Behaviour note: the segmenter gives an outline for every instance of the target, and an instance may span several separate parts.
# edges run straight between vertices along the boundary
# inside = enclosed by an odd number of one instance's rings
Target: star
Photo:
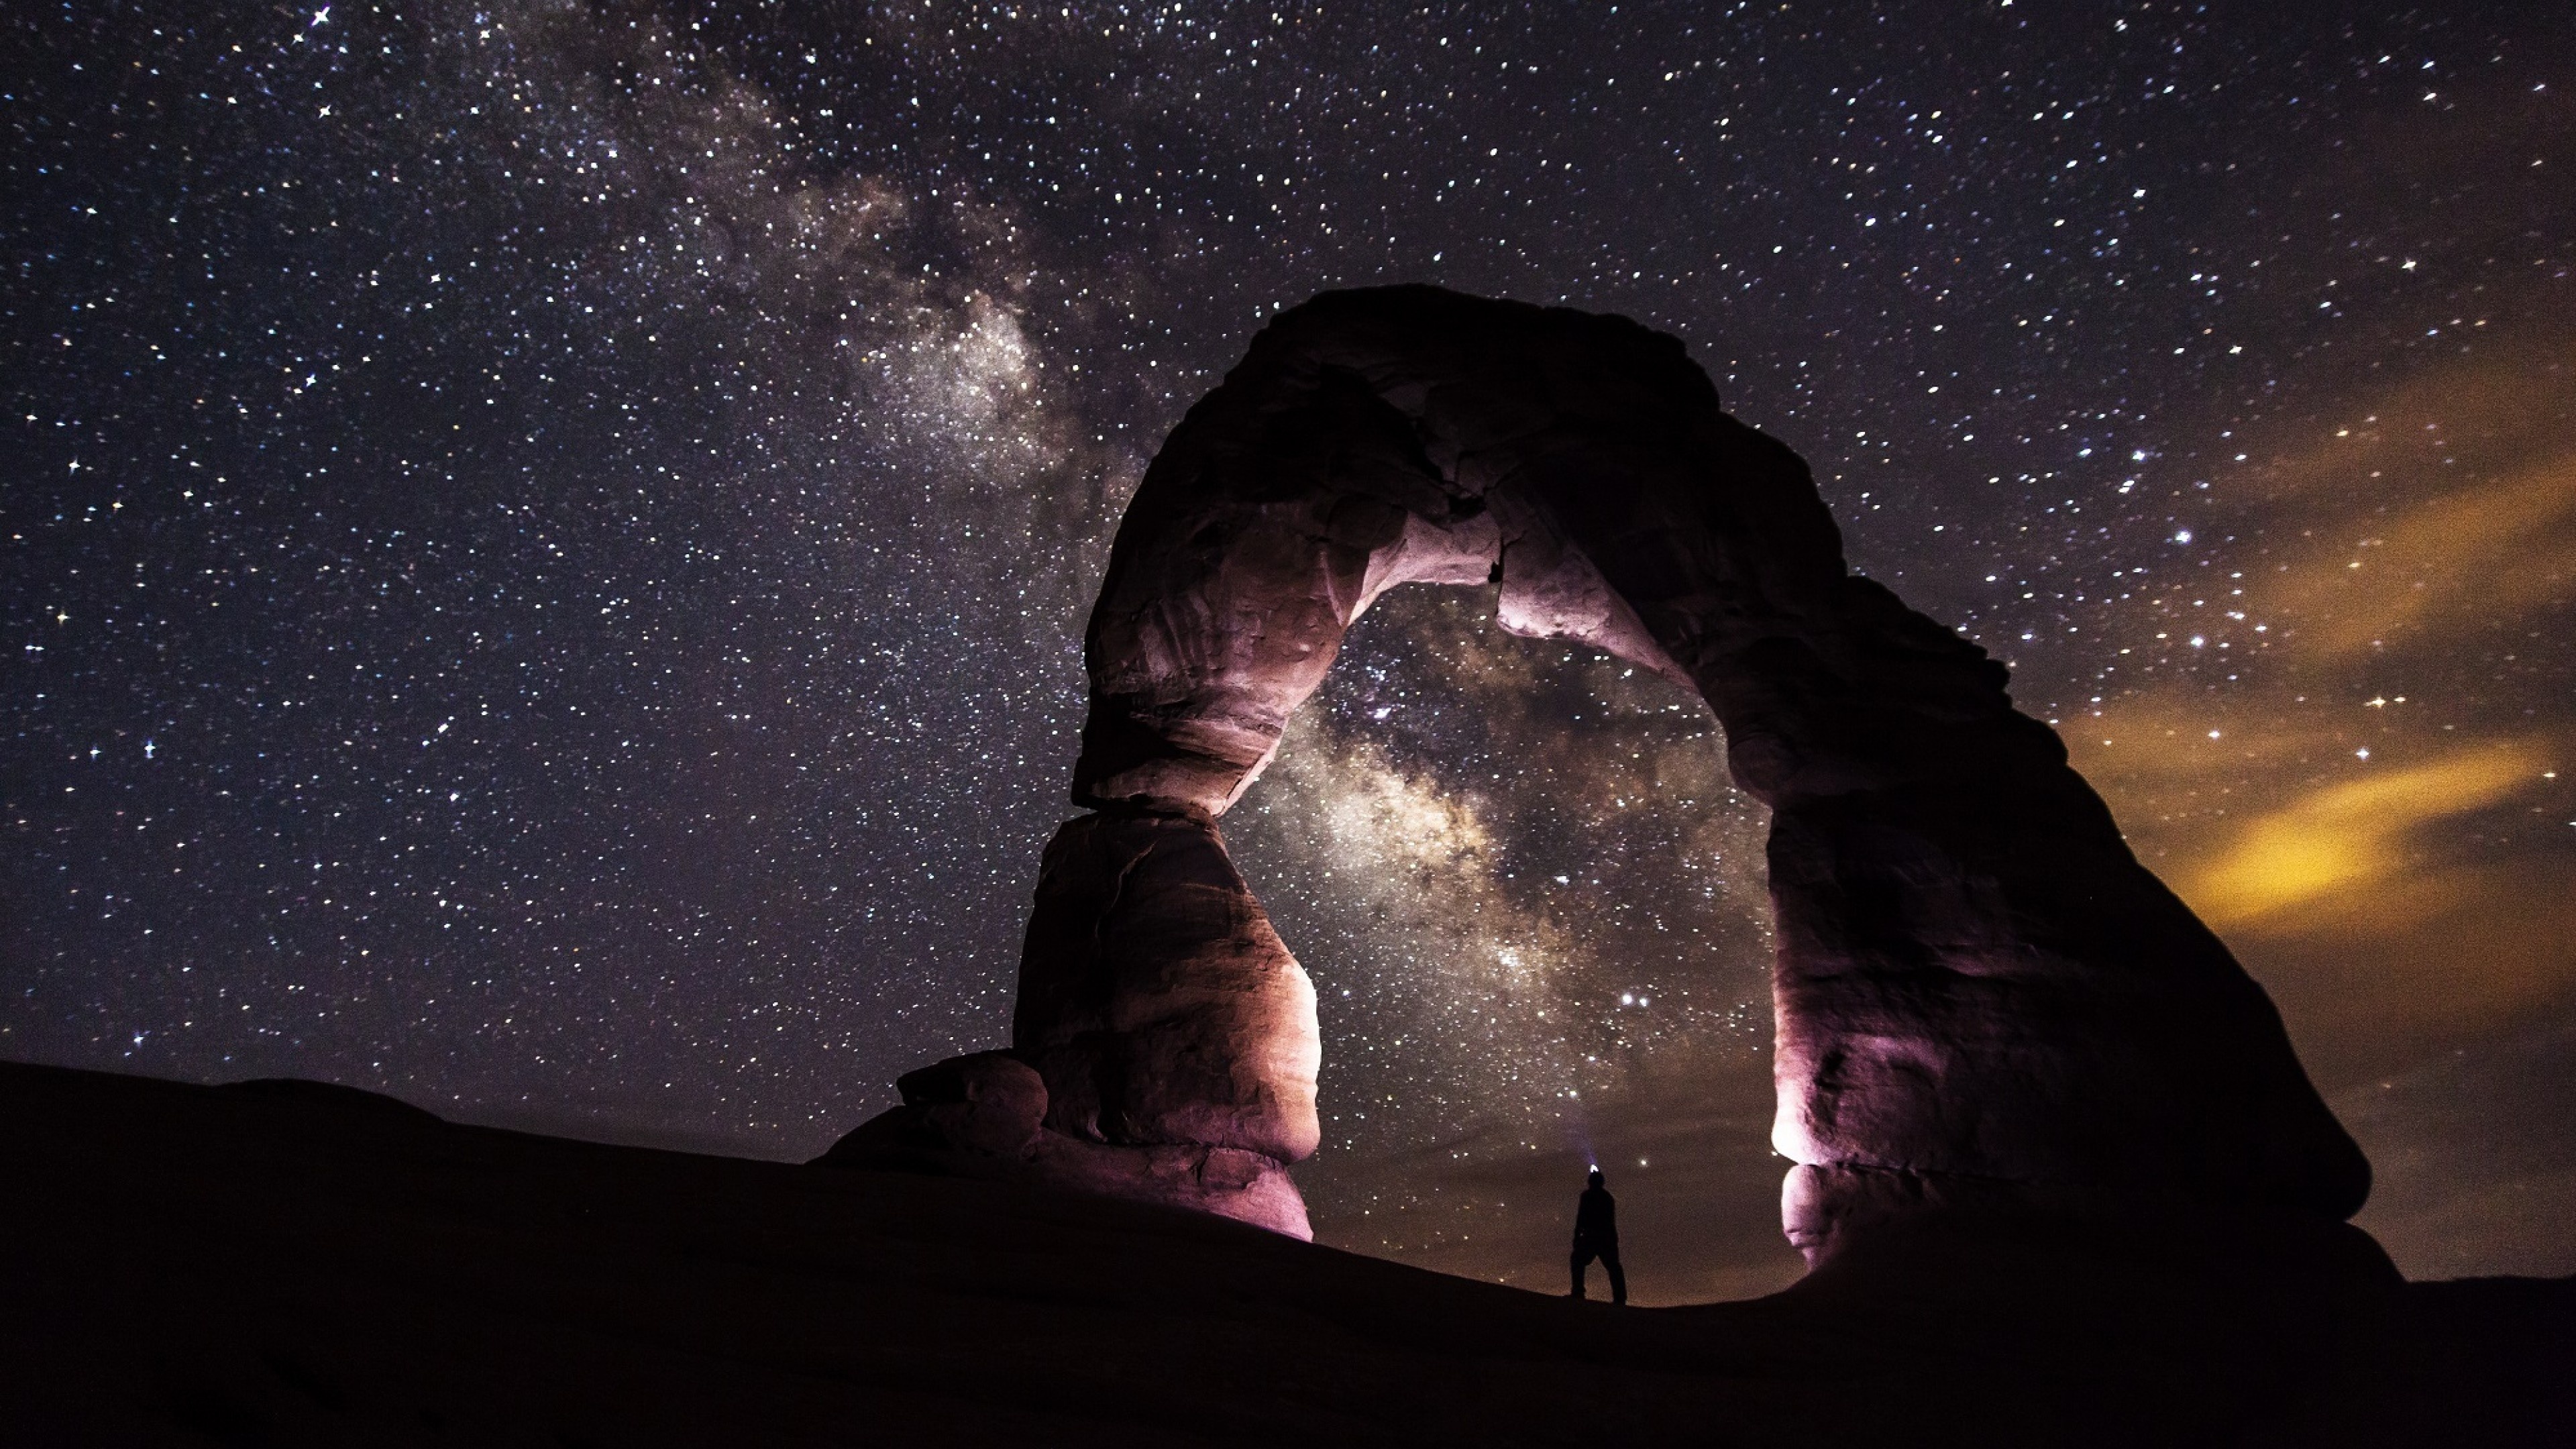
[[[2191,904],[2246,900],[2249,874],[2290,892],[2214,925],[2274,997],[2311,1073],[2380,1160],[2397,1224],[2373,1223],[2410,1271],[2528,1271],[2497,1154],[2460,1147],[2500,1121],[2576,1122],[2576,1099],[2477,1072],[2576,1020],[2561,897],[2576,860],[2561,745],[2576,728],[2564,423],[2576,189],[2552,75],[2576,57],[2552,16],[2133,14],[2084,38],[2024,5],[1907,25],[1862,5],[1573,9],[948,7],[601,13],[431,1],[401,12],[309,5],[291,44],[257,11],[81,14],[12,102],[38,147],[8,172],[20,293],[0,617],[59,626],[9,652],[0,905],[32,967],[0,1010],[11,1055],[198,1079],[315,1075],[435,1101],[448,1115],[801,1159],[891,1101],[896,1075],[1007,1039],[1028,893],[1083,723],[1082,631],[1120,514],[1163,438],[1281,309],[1328,288],[1411,280],[1625,316],[1678,338],[1734,412],[1808,461],[1853,568],[1995,656],[2157,873]],[[1322,1002],[1326,1151],[1297,1170],[1327,1240],[1482,1277],[1562,1273],[1494,1222],[1555,1224],[1564,1172],[1649,1155],[1694,1235],[1664,1266],[1674,1298],[1786,1281],[1771,1150],[1766,814],[1733,788],[1721,726],[1687,693],[1587,652],[1503,634],[1490,591],[1412,588],[1374,604],[1224,831]],[[2537,1182],[2576,1160],[2576,1130],[2516,1142]]]

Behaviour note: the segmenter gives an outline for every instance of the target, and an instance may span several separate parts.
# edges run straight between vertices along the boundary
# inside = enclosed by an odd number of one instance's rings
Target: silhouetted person
[[[1571,1256],[1572,1296],[1578,1299],[1586,1297],[1587,1266],[1597,1257],[1607,1270],[1614,1304],[1624,1305],[1626,1298],[1624,1273],[1619,1257],[1615,1199],[1604,1187],[1604,1174],[1596,1168],[1588,1174],[1588,1184],[1579,1199]]]

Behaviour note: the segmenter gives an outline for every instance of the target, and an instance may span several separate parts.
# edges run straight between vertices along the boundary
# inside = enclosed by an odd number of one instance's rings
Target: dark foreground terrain
[[[209,1087],[1,1064],[0,1443],[42,1445],[1479,1444],[2576,1444],[2576,1281],[2482,1280],[2313,1299],[2233,1293],[2159,1261],[2004,1248],[1972,1266],[1825,1274],[1773,1299],[1684,1309],[1619,1310],[1425,1273],[1206,1218],[986,1184],[644,1151],[450,1125],[383,1097],[301,1083]]]

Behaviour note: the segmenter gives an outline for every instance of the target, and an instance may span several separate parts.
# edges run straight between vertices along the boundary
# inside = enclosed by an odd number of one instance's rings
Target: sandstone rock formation
[[[1114,815],[1085,816],[1064,826],[1047,849],[1022,959],[1013,1048],[1042,1072],[1049,1089],[1047,1124],[1058,1132],[1089,1140],[1127,1143],[1197,1142],[1294,1162],[1314,1152],[1319,1136],[1314,1098],[1320,1053],[1312,986],[1237,873],[1211,825],[1188,817]]]
[[[1047,1098],[1039,1141],[1092,1151],[1208,1150],[1257,1158],[1257,1183],[1315,1146],[1313,993],[1228,861],[1212,824],[1263,771],[1293,711],[1328,671],[1344,631],[1380,592],[1401,583],[1501,583],[1499,622],[1514,633],[1581,640],[1689,684],[1716,710],[1738,784],[1773,808],[1769,883],[1778,924],[1776,1146],[1796,1164],[1783,1195],[1785,1229],[1815,1261],[1856,1227],[1958,1201],[2243,1207],[2339,1222],[2362,1204],[2369,1168],[2307,1081],[2271,1004],[2220,943],[2134,856],[2052,731],[2012,709],[2003,666],[1844,565],[1838,533],[1801,460],[1729,415],[1679,342],[1624,320],[1416,288],[1330,293],[1275,319],[1224,383],[1189,412],[1153,463],[1122,523],[1085,645],[1093,695],[1073,795],[1089,809],[1049,846],[1026,948],[1012,1057],[1036,1068]]]

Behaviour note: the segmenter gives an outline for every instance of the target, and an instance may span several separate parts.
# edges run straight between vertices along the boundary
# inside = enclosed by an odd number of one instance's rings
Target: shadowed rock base
[[[2229,1263],[2222,1277],[2276,1279],[2283,1291],[2371,1295],[2403,1280],[2383,1248],[2360,1228],[2295,1209],[2261,1205],[2201,1203],[2180,1195],[2118,1197],[2092,1186],[2051,1186],[1955,1176],[1799,1165],[1784,1177],[1781,1214],[1788,1238],[1813,1263],[1838,1262],[1855,1255],[1881,1265],[1940,1241],[1968,1244],[2054,1243],[2070,1253],[2086,1243],[2117,1244],[2129,1256],[2151,1253],[2198,1264]]]

